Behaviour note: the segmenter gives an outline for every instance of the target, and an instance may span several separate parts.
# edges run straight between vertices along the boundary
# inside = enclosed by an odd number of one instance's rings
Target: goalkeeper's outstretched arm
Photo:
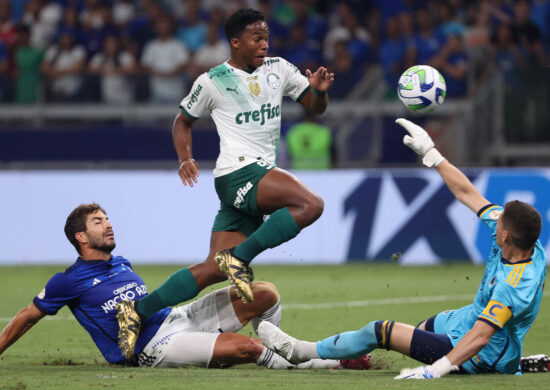
[[[487,199],[485,199],[466,176],[457,168],[445,159],[434,146],[432,139],[423,128],[403,118],[396,119],[396,122],[407,130],[409,134],[404,136],[403,143],[409,147],[423,158],[423,164],[429,167],[435,167],[438,172],[441,176],[449,189],[458,200],[476,213],[483,207],[490,203]]]
[[[12,344],[28,331],[32,326],[45,316],[32,302],[29,306],[19,311],[3,330],[0,334],[0,355]]]
[[[445,159],[436,168],[436,169],[443,179],[449,189],[458,200],[469,208],[475,213],[476,213],[483,207],[490,203],[475,187],[471,181],[456,167]]]

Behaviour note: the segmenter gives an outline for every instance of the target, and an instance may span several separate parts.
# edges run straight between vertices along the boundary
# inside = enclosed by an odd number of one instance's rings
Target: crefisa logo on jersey
[[[192,92],[190,99],[187,105],[187,108],[190,109],[194,103],[195,103],[198,101],[198,97],[202,89],[202,85],[199,84],[196,89]]]
[[[281,83],[279,76],[273,73],[269,73],[266,78],[266,81],[269,87],[273,89],[277,89],[280,87]]]

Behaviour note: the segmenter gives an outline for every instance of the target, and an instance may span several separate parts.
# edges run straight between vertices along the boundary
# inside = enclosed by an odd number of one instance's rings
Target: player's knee
[[[276,287],[274,284],[267,282],[253,282],[252,287],[251,285],[254,296],[254,301],[260,304],[260,306],[264,307],[267,309],[273,306],[280,300],[280,296]]]
[[[368,330],[365,328],[369,327],[368,331],[373,332],[376,337],[377,342],[379,347],[384,349],[390,350],[391,345],[390,343],[393,330],[396,321],[373,321],[362,329]]]
[[[306,209],[307,219],[310,223],[318,219],[321,215],[324,209],[324,202],[322,198],[315,194],[308,198],[306,205]]]

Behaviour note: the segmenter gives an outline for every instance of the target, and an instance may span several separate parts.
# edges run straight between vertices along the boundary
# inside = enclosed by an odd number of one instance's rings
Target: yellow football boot
[[[244,263],[233,256],[230,249],[225,249],[216,253],[215,260],[219,267],[228,277],[231,283],[235,288],[238,296],[246,303],[252,302],[254,298],[250,285],[253,278],[252,270]]]
[[[117,315],[117,319],[119,326],[119,331],[118,335],[119,339],[118,344],[123,356],[130,360],[134,355],[135,346],[140,332],[141,323],[141,319],[135,308],[133,301],[122,300],[116,305]]]

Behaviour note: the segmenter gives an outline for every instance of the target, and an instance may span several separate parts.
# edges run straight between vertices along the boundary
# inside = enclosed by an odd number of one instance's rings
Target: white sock
[[[257,335],[257,330],[259,323],[263,320],[269,322],[278,327],[279,327],[281,320],[282,315],[280,305],[280,300],[278,300],[276,304],[257,317],[252,319],[251,322],[254,330]]]
[[[298,369],[332,369],[338,367],[340,363],[338,360],[334,360],[328,359],[327,360],[321,359],[313,359],[296,365],[297,370]]]
[[[264,347],[264,349],[261,354],[256,364],[259,366],[264,366],[271,369],[288,369],[295,368],[295,365],[289,362],[285,359],[267,348]]]
[[[295,347],[292,354],[292,361],[295,358],[300,361],[305,361],[315,359],[320,359],[317,350],[317,342],[312,342],[297,340]]]

